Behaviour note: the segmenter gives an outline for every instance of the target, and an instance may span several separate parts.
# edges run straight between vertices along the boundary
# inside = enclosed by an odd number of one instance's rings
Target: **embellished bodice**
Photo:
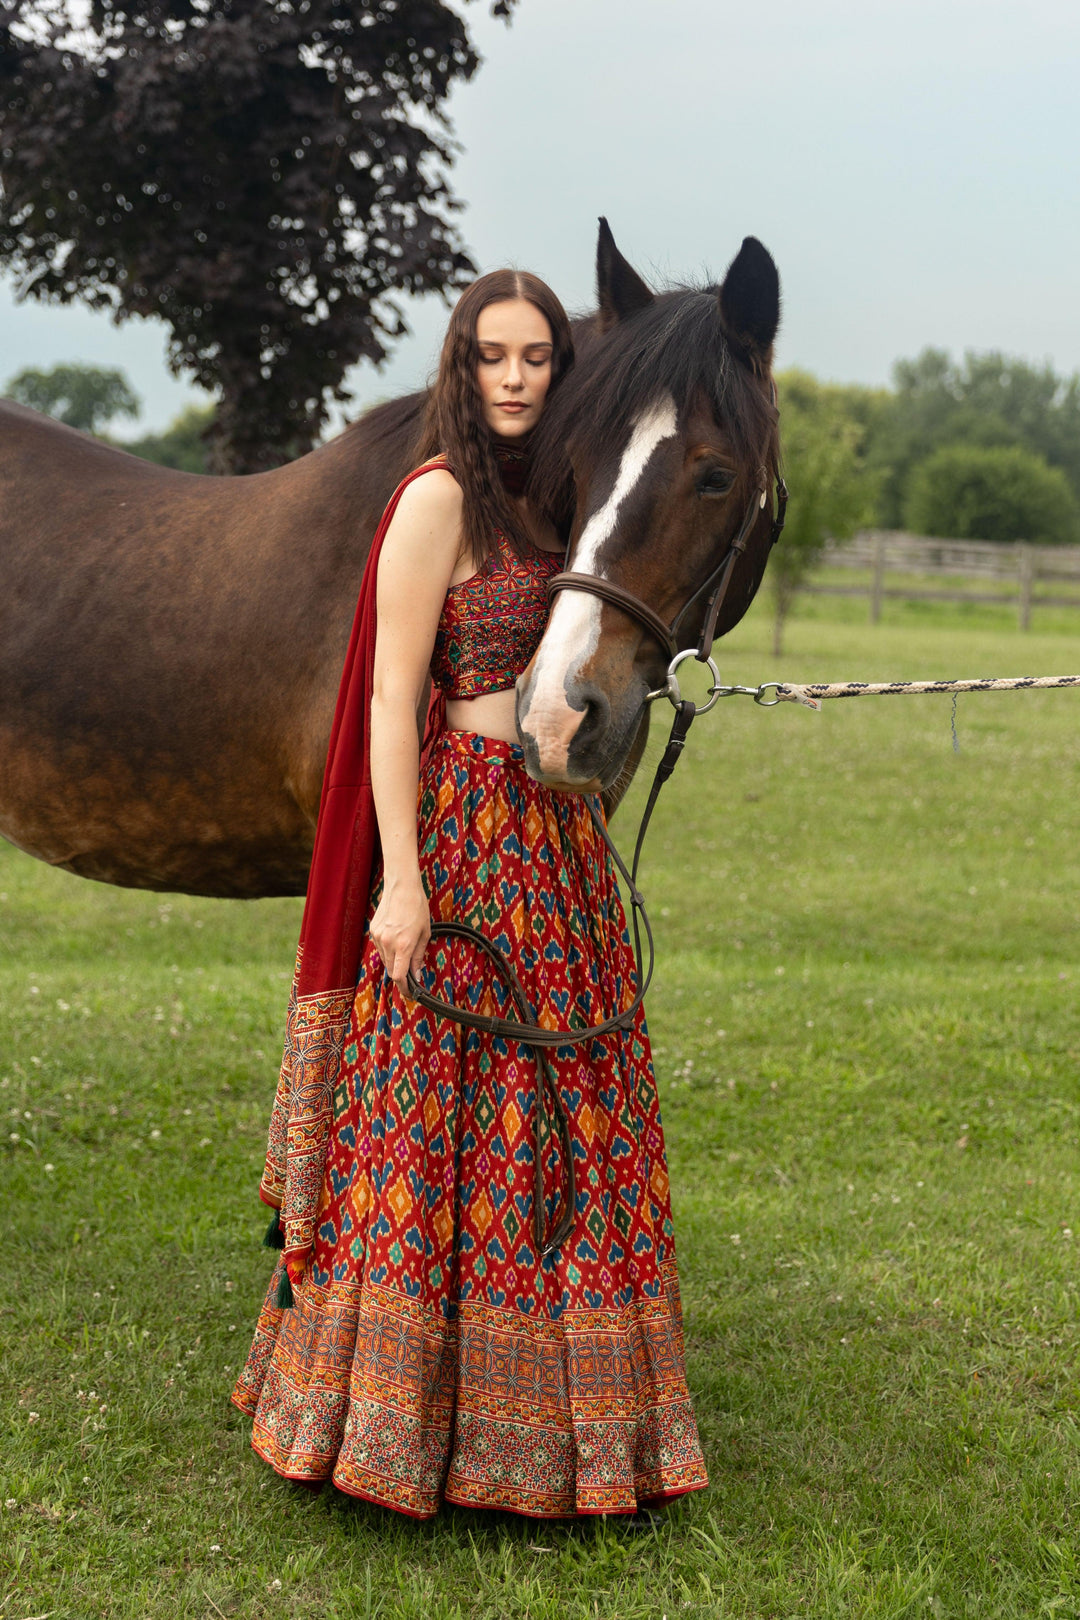
[[[521,558],[501,536],[495,549],[475,574],[448,589],[436,634],[431,666],[433,684],[450,699],[468,698],[510,689],[533,657],[544,632],[549,612],[547,582],[563,567],[563,555],[533,547]]]

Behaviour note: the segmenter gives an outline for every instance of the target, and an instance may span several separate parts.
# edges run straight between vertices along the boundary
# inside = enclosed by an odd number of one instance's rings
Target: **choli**
[[[435,638],[431,667],[433,684],[450,699],[468,698],[510,689],[536,652],[548,620],[547,581],[563,568],[563,555],[533,547],[521,558],[501,535],[494,550],[475,574],[448,589]]]

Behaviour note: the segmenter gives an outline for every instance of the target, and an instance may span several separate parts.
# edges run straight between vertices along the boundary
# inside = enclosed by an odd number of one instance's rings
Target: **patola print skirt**
[[[444,1502],[544,1516],[631,1512],[708,1484],[686,1380],[664,1141],[643,1015],[630,1032],[556,1050],[553,1061],[571,1134],[577,1189],[574,1229],[561,1247],[540,1258],[533,1223],[536,1070],[532,1050],[443,1020],[398,996],[369,940],[365,949],[340,1073],[311,1263],[288,1311],[273,1305],[280,1265],[271,1280],[233,1402],[252,1417],[254,1450],[284,1477],[310,1482],[330,1479],[344,1492],[423,1518]],[[432,749],[420,785],[421,865],[435,918],[469,921],[506,950],[543,1025],[600,1023],[630,1003],[633,960],[612,867],[582,798],[549,792],[526,776],[519,747],[452,730]],[[460,1005],[514,1017],[504,992],[469,945],[439,939],[427,947],[427,987]],[[542,1155],[549,1216],[555,1216],[565,1180],[553,1132]]]

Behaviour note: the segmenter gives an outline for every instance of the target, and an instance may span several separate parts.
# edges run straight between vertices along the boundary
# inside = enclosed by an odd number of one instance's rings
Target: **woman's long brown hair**
[[[426,406],[417,453],[422,460],[443,451],[464,493],[462,528],[462,542],[478,566],[494,550],[497,533],[503,533],[516,553],[525,554],[529,541],[523,521],[503,485],[496,455],[494,436],[485,421],[478,380],[479,350],[476,336],[477,320],[482,310],[493,303],[517,299],[528,300],[545,316],[552,334],[552,366],[548,400],[573,362],[573,345],[567,314],[551,289],[536,276],[524,271],[500,270],[480,277],[463,292],[451,315],[441,354],[437,377]]]

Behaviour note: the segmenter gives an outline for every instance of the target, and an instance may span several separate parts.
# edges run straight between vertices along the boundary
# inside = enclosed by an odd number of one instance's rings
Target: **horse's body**
[[[237,897],[304,893],[334,701],[364,561],[382,509],[410,463],[421,395],[373,411],[324,447],[274,472],[242,478],[204,478],[154,466],[5,401],[0,410],[0,832],[31,854],[84,876],[130,886]],[[697,570],[732,538],[738,501],[765,463],[764,428],[719,420],[729,408],[754,415],[763,399],[776,316],[775,270],[766,254],[765,316],[750,308],[757,329],[744,356],[737,309],[723,312],[724,335],[673,372],[653,332],[635,357],[633,320],[648,323],[650,294],[601,233],[600,316],[577,326],[581,358],[565,383],[536,486],[573,521],[572,547],[585,547],[594,571],[628,584],[664,611],[687,596]],[[540,778],[583,789],[624,783],[643,741],[641,695],[663,670],[657,650],[617,609],[560,598],[536,660],[519,683],[519,724],[531,771]],[[663,320],[697,346],[718,292],[665,294]],[[768,550],[759,535],[743,559],[719,633],[741,618],[759,582]],[[702,449],[731,467],[732,499],[701,484]],[[628,425],[619,419],[619,367],[625,361],[640,408]],[[746,371],[726,394],[694,364]],[[719,294],[743,294],[745,246]],[[589,380],[595,366],[600,402],[612,420],[596,419]],[[645,368],[652,353],[659,364],[653,405]]]
[[[159,468],[8,402],[0,402],[0,537],[4,577],[0,592],[0,830],[23,850],[80,875],[132,886],[237,897],[304,893],[335,696],[365,557],[382,508],[407,466],[416,413],[404,402],[374,412],[323,448],[275,471],[243,478],[202,477]]]

